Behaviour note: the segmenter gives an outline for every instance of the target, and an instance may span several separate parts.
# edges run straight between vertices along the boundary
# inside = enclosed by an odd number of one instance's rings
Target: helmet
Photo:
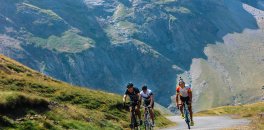
[[[181,83],[185,83],[184,80],[180,77],[179,81],[179,85]]]
[[[143,85],[142,88],[142,90],[147,90],[147,86],[145,85]]]
[[[127,88],[133,87],[134,86],[132,82],[130,82],[127,84]]]

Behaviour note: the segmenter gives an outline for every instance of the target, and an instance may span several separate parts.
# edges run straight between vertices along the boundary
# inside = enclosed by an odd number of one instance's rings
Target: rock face
[[[223,43],[218,43],[215,45],[208,45],[205,49],[205,53],[208,59],[193,59],[190,71],[185,72],[180,76],[186,77],[193,86],[194,98],[195,99],[194,103],[195,111],[207,109],[213,107],[224,105],[236,105],[246,103],[254,102],[262,100],[263,91],[261,87],[264,83],[264,44],[263,40],[264,32],[264,11],[245,4],[244,3],[243,8],[254,16],[257,22],[259,29],[256,30],[246,29],[241,33],[229,34],[223,37]]]
[[[133,81],[137,87],[147,83],[156,95],[156,101],[165,106],[170,105],[170,98],[175,92],[175,87],[178,75],[182,74],[191,81],[198,105],[206,97],[200,96],[208,86],[212,88],[207,96],[215,98],[208,104],[197,106],[197,110],[222,105],[229,103],[234,104],[233,99],[214,101],[220,99],[214,96],[214,88],[219,88],[226,85],[229,91],[225,93],[232,98],[234,92],[245,93],[234,88],[241,88],[242,85],[237,85],[238,80],[246,80],[247,76],[237,78],[235,83],[231,75],[241,74],[246,75],[255,71],[242,67],[243,55],[240,60],[229,59],[231,54],[235,57],[244,54],[238,46],[244,43],[243,47],[250,50],[258,59],[247,64],[252,67],[257,64],[256,72],[263,71],[263,53],[255,50],[263,46],[263,36],[261,32],[260,21],[245,8],[245,2],[247,7],[262,11],[263,1],[229,0],[212,1],[208,0],[198,0],[194,1],[186,0],[77,0],[47,0],[43,1],[27,0],[13,0],[9,1],[1,0],[0,13],[0,37],[0,52],[5,54],[41,72],[70,83],[82,86],[90,86],[95,89],[99,89],[119,93],[123,93],[126,82]],[[255,42],[249,44],[250,40],[244,37],[244,30],[249,30],[258,34],[246,35],[249,37],[254,36]],[[257,79],[258,85],[263,83],[263,75],[251,75],[252,79]],[[236,44],[226,38],[231,34],[238,34]],[[214,78],[219,80],[213,81],[207,77],[212,77],[212,73],[220,76]],[[249,97],[256,98],[259,96],[248,92]],[[205,71],[209,68],[204,65],[210,65],[210,74]],[[229,48],[228,52],[222,53],[225,48]],[[239,71],[232,71],[238,65]],[[234,64],[225,66],[224,63],[230,63]],[[219,61],[218,55],[224,61]]]

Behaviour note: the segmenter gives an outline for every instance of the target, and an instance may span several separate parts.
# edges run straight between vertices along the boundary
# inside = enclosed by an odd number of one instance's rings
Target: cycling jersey
[[[186,86],[183,88],[182,89],[179,85],[176,89],[177,94],[178,94],[182,97],[188,97],[190,92],[191,92],[191,88],[187,86]]]
[[[149,89],[148,88],[145,94],[142,90],[140,93],[141,97],[142,97],[144,102],[144,106],[146,106],[150,105],[150,96],[153,95],[152,91]],[[153,109],[154,105],[154,101],[153,104],[151,106]]]
[[[140,94],[144,101],[145,100],[149,100],[151,95],[153,95],[152,91],[149,89],[148,88],[145,94],[142,90],[140,93]]]
[[[139,100],[137,94],[140,93],[138,88],[134,88],[136,87],[132,88],[134,89],[132,93],[131,93],[127,90],[126,89],[125,95],[128,95],[130,97],[130,101],[131,101],[135,102]]]

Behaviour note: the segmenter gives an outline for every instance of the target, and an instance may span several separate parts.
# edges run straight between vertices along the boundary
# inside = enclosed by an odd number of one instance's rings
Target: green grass
[[[154,2],[157,4],[168,4],[179,1],[177,0],[161,0]]]
[[[127,37],[127,36],[131,36],[136,33],[138,32],[137,27],[136,25],[128,21],[124,20],[120,20],[113,26],[114,25],[109,25],[105,30],[107,34],[110,38],[113,43],[122,43],[128,40]],[[118,28],[118,29],[115,27],[116,25]]]
[[[183,7],[182,7],[165,7],[165,10],[170,13],[177,13],[188,14],[192,12],[187,8]]]
[[[233,106],[226,106],[212,109],[204,111],[199,112],[195,115],[197,116],[201,116],[216,115],[232,115],[236,118],[247,118],[251,120],[253,120],[252,121],[249,127],[253,129],[257,129],[262,130],[264,129],[264,123],[263,116],[261,119],[259,116],[260,113],[264,113],[264,102],[261,102],[252,104],[247,105]]]
[[[39,8],[39,7],[26,3],[22,3],[19,7],[18,5],[18,10],[19,12],[26,9],[30,9],[40,13],[43,14],[47,15],[48,16],[54,20],[61,20],[63,19],[51,10],[47,10]]]
[[[119,4],[117,7],[115,13],[114,11],[113,19],[123,18],[128,14],[128,10],[126,8],[123,4]]]
[[[47,39],[42,38],[38,37],[30,37],[29,40],[30,43],[33,43],[39,46],[50,49],[51,50],[55,50],[61,52],[74,52],[72,53],[80,52],[94,46],[96,42],[89,38],[81,36],[77,34],[78,32],[77,30],[71,29],[73,30],[69,30],[63,33],[61,37],[52,35]]]
[[[56,130],[65,129],[111,129],[115,130],[128,128],[129,124],[129,112],[122,107],[122,98],[120,95],[87,89],[69,85],[69,84],[53,79],[28,68],[17,62],[0,54],[0,129],[25,129],[30,130],[41,129],[39,130],[50,129]],[[163,127],[173,124],[169,121],[157,111],[156,113],[157,127]]]

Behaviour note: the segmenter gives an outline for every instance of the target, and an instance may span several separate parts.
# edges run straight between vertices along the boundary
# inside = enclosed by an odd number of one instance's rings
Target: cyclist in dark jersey
[[[140,92],[138,88],[134,87],[135,86],[131,83],[130,82],[127,86],[127,91],[126,89],[123,99],[124,104],[126,101],[127,96],[129,96],[130,100],[130,113],[132,110],[132,106],[136,106],[136,114],[137,114],[140,121],[140,125],[142,125],[141,115],[140,110],[140,103],[141,105],[139,98],[140,100]]]

